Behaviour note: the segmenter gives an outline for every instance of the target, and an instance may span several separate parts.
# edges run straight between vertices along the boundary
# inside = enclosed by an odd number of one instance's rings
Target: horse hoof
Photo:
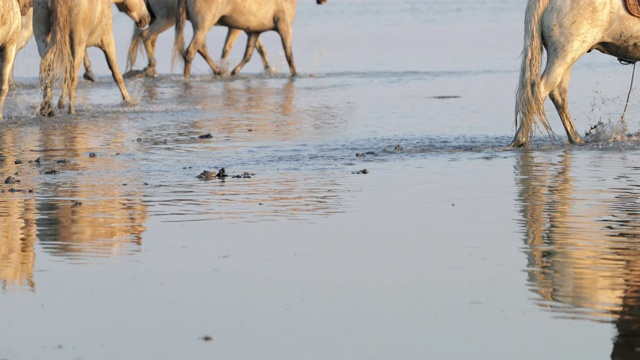
[[[93,82],[95,82],[95,79],[93,73],[86,72],[83,74],[83,78],[88,81]]]
[[[41,104],[37,114],[37,116],[42,117],[51,117],[55,116],[55,113],[52,106],[50,102],[46,102]]]

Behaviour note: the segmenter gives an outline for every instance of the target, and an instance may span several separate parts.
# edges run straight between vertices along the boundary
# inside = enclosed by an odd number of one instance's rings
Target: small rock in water
[[[60,173],[60,171],[54,169],[54,170],[45,171],[44,174],[47,175],[55,175]]]
[[[216,175],[216,177],[221,179],[227,177],[228,175],[226,174],[226,170],[223,168],[221,168]]]
[[[368,174],[369,172],[366,168],[364,169],[359,171],[353,172],[351,173],[354,174]]]
[[[61,159],[63,160],[57,160],[57,163],[62,164],[66,163],[70,163],[70,160],[66,159]]]
[[[21,181],[14,178],[16,177],[10,176],[6,178],[4,182],[6,184],[15,184],[20,182]]]
[[[202,139],[212,139],[213,137],[214,136],[210,133],[206,133],[208,134],[201,135],[197,138]]]
[[[91,158],[95,158],[97,156],[96,153],[92,152],[90,154],[89,152],[89,157]]]
[[[199,179],[206,180],[211,180],[216,178],[216,173],[211,171],[204,170],[201,174],[197,175],[198,180]]]
[[[14,161],[14,164],[18,165],[23,163],[22,160],[17,159],[17,160]]]

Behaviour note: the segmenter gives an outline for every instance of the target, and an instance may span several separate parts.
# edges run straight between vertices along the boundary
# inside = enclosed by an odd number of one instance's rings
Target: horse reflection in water
[[[612,359],[636,359],[640,345],[640,247],[637,242],[640,237],[640,204],[637,200],[640,196],[638,174],[632,173],[618,175],[615,179],[619,186],[594,190],[593,186],[581,188],[572,173],[573,156],[570,150],[560,154],[541,153],[523,151],[517,165],[517,176],[522,222],[525,232],[526,253],[528,257],[529,287],[541,296],[540,304],[563,317],[615,322],[619,335],[614,339]],[[602,184],[611,184],[608,172],[606,181],[595,182]],[[636,172],[640,170],[631,166],[625,167],[630,172]]]
[[[88,262],[92,259],[131,255],[139,252],[147,216],[147,207],[142,200],[142,184],[136,179],[128,177],[130,162],[113,155],[123,150],[116,145],[126,142],[124,132],[117,130],[117,120],[109,122],[116,130],[100,142],[100,156],[93,158],[88,156],[87,149],[96,148],[94,133],[95,125],[82,122],[71,122],[49,126],[44,124],[41,129],[31,129],[7,127],[0,134],[0,152],[8,155],[0,158],[0,173],[19,173],[20,183],[4,186],[5,193],[1,194],[0,209],[0,280],[5,287],[35,288],[33,277],[36,260],[35,243],[45,253],[73,262]],[[33,150],[40,152],[42,161],[40,165],[14,163],[15,154],[29,153]],[[42,174],[49,169],[57,169],[62,172],[54,176]],[[70,160],[65,164],[57,164],[58,159]],[[9,186],[23,192],[8,192]],[[102,172],[111,174],[107,179],[101,177]]]

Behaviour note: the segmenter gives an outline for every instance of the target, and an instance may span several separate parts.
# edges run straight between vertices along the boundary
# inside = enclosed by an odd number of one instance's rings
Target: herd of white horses
[[[223,73],[209,55],[206,45],[206,35],[215,24],[229,28],[222,54],[223,61],[228,55],[231,47],[242,31],[248,35],[244,58],[230,73],[236,75],[248,61],[256,47],[261,55],[265,69],[269,68],[266,53],[259,37],[262,32],[274,30],[279,33],[292,77],[297,74],[292,52],[292,27],[296,10],[296,0],[0,0],[0,59],[2,63],[0,91],[0,120],[7,93],[16,52],[34,35],[41,58],[40,69],[40,82],[43,92],[43,100],[37,112],[39,116],[51,116],[55,112],[51,103],[52,87],[59,79],[62,93],[57,108],[64,108],[68,96],[68,113],[74,113],[75,90],[80,68],[84,61],[86,70],[85,77],[92,80],[90,64],[86,55],[86,47],[96,46],[104,52],[114,79],[118,85],[125,103],[131,102],[116,61],[112,22],[112,4],[130,17],[137,25],[128,54],[128,69],[134,64],[139,46],[144,45],[149,62],[137,75],[156,77],[155,47],[158,35],[175,25],[175,42],[172,59],[180,58],[184,63],[184,77],[190,77],[192,61],[199,52],[217,76]],[[520,75],[516,96],[515,116],[516,134],[510,146],[518,147],[529,144],[537,129],[542,128],[552,135],[553,133],[545,112],[545,101],[548,96],[554,105],[571,143],[583,142],[568,111],[568,89],[572,66],[584,54],[594,50],[614,56],[623,61],[634,63],[640,60],[640,19],[633,17],[625,6],[625,0],[528,0],[525,15],[524,42]],[[193,26],[193,37],[186,50],[184,44],[184,26],[188,19]],[[545,49],[546,57],[544,71],[542,67]],[[316,0],[316,4],[323,4],[327,0]]]
[[[276,31],[280,36],[292,77],[297,74],[292,51],[292,27],[296,11],[296,0],[60,0],[0,0],[0,60],[1,64],[0,101],[0,120],[9,89],[16,53],[34,36],[41,59],[39,73],[43,99],[37,111],[38,116],[54,116],[54,108],[52,104],[52,88],[58,81],[61,87],[61,95],[56,107],[64,109],[68,98],[68,113],[75,114],[75,93],[81,66],[85,65],[85,78],[92,80],[91,64],[86,54],[87,47],[97,47],[103,51],[113,78],[119,87],[124,103],[132,102],[117,64],[112,19],[112,5],[132,19],[136,25],[128,54],[128,69],[134,64],[139,46],[143,43],[149,60],[148,66],[140,71],[130,71],[130,74],[153,77],[157,76],[156,69],[155,48],[158,35],[173,26],[177,29],[174,50],[174,61],[178,56],[184,63],[184,76],[189,78],[196,51],[204,58],[216,75],[221,75],[222,71],[209,56],[206,45],[206,34],[215,25],[225,26],[229,28],[223,50],[222,61],[226,59],[237,37],[243,32],[249,36],[243,60],[231,71],[234,76],[250,59],[255,47],[260,52],[265,69],[269,69],[266,53],[259,37],[262,32]],[[184,26],[188,19],[194,28],[194,36],[186,50],[184,44]],[[316,0],[316,4],[324,4],[327,0]]]

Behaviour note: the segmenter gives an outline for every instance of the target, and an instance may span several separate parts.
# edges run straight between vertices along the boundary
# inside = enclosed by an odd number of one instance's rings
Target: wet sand
[[[76,115],[42,119],[31,116],[40,99],[35,74],[17,67],[19,87],[10,93],[0,138],[0,359],[176,359],[291,359],[387,359],[391,358],[478,359],[633,359],[638,342],[637,236],[637,158],[640,148],[636,140],[566,146],[558,118],[550,119],[560,141],[552,142],[542,134],[530,149],[506,149],[513,134],[514,91],[517,84],[524,1],[399,1],[354,0],[329,3],[321,7],[300,2],[293,43],[300,76],[292,81],[287,75],[277,37],[267,33],[264,39],[278,72],[265,75],[257,58],[236,78],[212,79],[202,62],[192,80],[170,73],[171,30],[159,38],[159,78],[130,80],[126,84],[141,104],[125,108],[99,54],[90,51],[99,82],[79,84]],[[617,121],[625,104],[631,70],[602,55],[590,54],[576,65],[571,84],[571,109],[581,133],[599,121]],[[119,58],[123,64],[132,24],[122,15],[115,16]],[[638,131],[638,99],[634,97],[627,117],[629,132]],[[38,66],[35,48],[27,48],[19,65]],[[221,43],[219,31],[208,39],[214,55]],[[223,167],[228,177],[197,178],[204,170],[217,174]],[[231,62],[240,59],[242,38]]]

